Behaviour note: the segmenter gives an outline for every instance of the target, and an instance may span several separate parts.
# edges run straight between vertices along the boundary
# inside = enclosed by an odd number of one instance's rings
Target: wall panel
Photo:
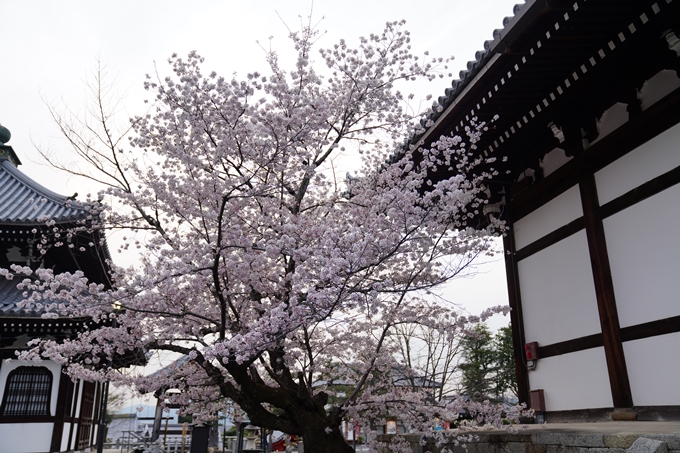
[[[4,452],[21,453],[48,452],[50,448],[53,425],[52,423],[6,423],[0,424],[0,451]]]
[[[680,123],[640,146],[596,173],[595,176],[600,204],[604,204],[616,198],[650,180],[680,165]]]
[[[541,346],[601,332],[598,310],[585,231],[581,231],[519,262],[518,269],[526,341],[538,341]]]
[[[603,220],[620,323],[621,327],[625,327],[668,317],[680,315],[680,242],[675,231],[680,223],[680,185],[677,185]]]
[[[545,394],[546,411],[552,411],[573,410],[589,408],[601,408],[613,406],[605,357],[604,348],[601,347],[538,360],[536,369],[529,372],[529,377],[531,389],[543,389]]]
[[[680,332],[623,343],[625,353],[634,405],[639,406],[655,406],[680,405],[680,353]]]
[[[514,223],[514,229],[516,249],[519,249],[535,241],[557,229],[582,216],[582,209],[579,190],[578,186],[574,186],[541,207]]]

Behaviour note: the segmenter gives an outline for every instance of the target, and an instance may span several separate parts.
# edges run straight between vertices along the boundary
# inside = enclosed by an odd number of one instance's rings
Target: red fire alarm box
[[[534,361],[538,359],[539,358],[538,353],[538,343],[536,342],[531,342],[526,344],[525,345],[525,350],[526,360],[529,361]]]
[[[542,389],[530,390],[530,407],[536,412],[545,412],[546,409],[545,405],[544,390]]]

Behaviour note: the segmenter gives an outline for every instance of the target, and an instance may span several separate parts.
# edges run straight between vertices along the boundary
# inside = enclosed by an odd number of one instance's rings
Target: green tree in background
[[[509,325],[499,329],[493,340],[493,347],[495,359],[495,366],[494,389],[495,399],[498,401],[502,400],[509,393],[514,397],[518,396],[512,339],[511,327]]]
[[[482,400],[489,399],[492,394],[494,369],[494,360],[495,356],[494,351],[491,332],[485,324],[477,324],[471,334],[466,336],[461,340],[462,356],[463,361],[460,365],[460,369],[462,373],[461,386],[462,393],[476,400]]]
[[[494,336],[485,324],[478,324],[471,334],[461,339],[462,362],[459,366],[462,374],[461,379],[461,393],[479,401],[487,400],[502,401],[509,392],[516,397],[517,389],[512,342],[512,336],[510,326],[501,328]]]

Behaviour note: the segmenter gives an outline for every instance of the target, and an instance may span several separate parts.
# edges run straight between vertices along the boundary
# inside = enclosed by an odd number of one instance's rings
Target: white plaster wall
[[[573,158],[566,156],[565,151],[560,148],[556,148],[546,154],[541,161],[540,164],[543,170],[544,177],[546,177],[555,171]]]
[[[676,89],[680,87],[680,82],[674,70],[664,69],[646,81],[641,88],[639,95],[642,111],[650,107],[657,102],[662,99]]]
[[[94,439],[94,444],[96,445],[98,439],[99,433],[99,427],[98,422],[97,420],[93,420],[91,435],[92,437],[92,432],[94,435],[95,436],[90,438],[93,439]]]
[[[41,366],[47,368],[52,374],[52,386],[50,398],[50,415],[54,415],[56,411],[56,406],[57,402],[59,382],[61,377],[61,365],[53,361],[47,360],[37,363],[16,360],[12,360],[8,363],[4,362],[0,368],[0,401],[3,400],[4,393],[8,376],[11,371],[21,366]]]
[[[22,453],[45,452],[50,451],[51,440],[53,427],[52,423],[9,423],[5,424],[0,424],[0,450],[3,453]]]
[[[80,409],[82,398],[83,386],[84,382],[81,378],[81,380],[78,380],[78,384],[77,385],[78,391],[74,392],[76,409],[74,413],[76,417],[80,417]]]
[[[77,414],[77,412],[74,412],[74,408],[75,408],[77,404],[78,392],[76,392],[76,388],[77,382],[73,382],[73,391],[71,392],[72,396],[72,399],[69,411],[69,416],[72,414]]]
[[[539,208],[521,219],[515,222],[514,228],[516,250],[529,244],[576,219],[582,216],[582,208],[579,188],[575,185],[549,202]]]
[[[591,146],[596,143],[627,122],[629,118],[629,114],[627,110],[627,105],[619,102],[614,104],[604,112],[598,121],[598,137],[588,146]]]
[[[71,445],[73,449],[77,444],[78,443],[77,440],[78,430],[79,424],[74,422],[73,427],[74,425],[73,430],[71,438]]]
[[[680,123],[615,161],[595,174],[600,204],[604,204],[616,198],[650,180],[680,165]]]
[[[71,427],[71,423],[64,423],[64,428],[62,434],[62,439],[61,444],[60,451],[65,451],[67,450],[70,431]]]
[[[578,409],[593,408],[613,407],[611,392],[603,347],[600,347],[538,360],[536,369],[529,372],[530,390],[544,389],[546,411],[574,410]]]
[[[624,327],[674,316],[680,315],[680,242],[677,237],[677,227],[680,223],[680,184],[662,192],[608,218],[603,221],[619,317],[620,325]]]
[[[581,231],[525,259],[518,262],[518,269],[526,342],[538,341],[541,346],[601,332],[595,292],[585,231]]]
[[[650,405],[680,405],[680,353],[680,332],[623,343],[624,352],[628,371],[634,405],[641,406]]]

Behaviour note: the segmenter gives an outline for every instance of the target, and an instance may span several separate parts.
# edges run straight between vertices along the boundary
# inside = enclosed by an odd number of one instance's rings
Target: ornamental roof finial
[[[11,133],[10,133],[9,129],[8,129],[0,124],[0,145],[3,145],[9,141],[11,137]]]

